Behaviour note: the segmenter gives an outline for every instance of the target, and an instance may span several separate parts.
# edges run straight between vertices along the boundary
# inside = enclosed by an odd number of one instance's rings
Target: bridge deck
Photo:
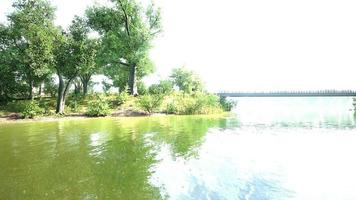
[[[319,91],[315,92],[220,92],[216,94],[222,97],[356,97],[356,91]]]

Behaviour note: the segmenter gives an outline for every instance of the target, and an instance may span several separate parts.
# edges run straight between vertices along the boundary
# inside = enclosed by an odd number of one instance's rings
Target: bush
[[[70,109],[71,112],[79,112],[80,110],[81,104],[82,106],[85,102],[86,97],[82,95],[78,94],[73,94],[69,96],[68,97],[66,103],[66,104]],[[88,95],[88,99],[90,96],[91,95]]]
[[[125,103],[129,98],[129,94],[126,92],[122,92],[117,96],[116,101],[118,106],[119,106]]]
[[[161,95],[144,95],[140,97],[139,96],[138,103],[139,107],[150,114],[154,112],[158,111],[163,101],[163,96]]]
[[[88,116],[93,117],[106,116],[110,113],[109,104],[103,98],[99,97],[97,99],[93,100],[88,103],[88,110],[86,114]]]
[[[5,105],[5,110],[9,112],[15,112],[19,113],[23,111],[28,103],[30,102],[28,101],[15,101],[7,103],[6,107]]]
[[[159,84],[154,84],[150,86],[148,90],[150,94],[156,94],[154,95],[161,94],[166,95],[172,93],[173,89],[173,85],[172,81],[168,80],[161,80]]]
[[[27,103],[24,108],[24,109],[21,113],[23,118],[31,118],[31,119],[35,117],[44,113],[44,109],[40,108],[38,102],[34,101],[30,101],[32,102]]]
[[[166,104],[166,113],[169,114],[178,114],[179,112],[178,113],[178,108],[174,102],[170,102]]]
[[[219,103],[219,99],[220,98],[215,95],[202,93],[201,92],[193,93],[192,95],[186,94],[180,92],[172,95],[168,98],[167,97],[166,108],[166,112],[169,114],[182,114],[186,115],[197,114],[207,114],[218,113],[223,112]]]
[[[73,100],[68,102],[70,103],[68,104],[72,112],[78,112],[79,108],[77,100]]]
[[[231,111],[233,107],[235,107],[237,103],[236,101],[225,99],[227,98],[221,98],[220,101],[221,107],[222,107],[224,111]]]
[[[44,114],[50,115],[53,114],[54,111],[56,106],[56,102],[55,100],[47,99],[44,98],[39,101],[39,106],[44,109]]]
[[[145,84],[141,81],[138,81],[137,84],[137,91],[139,95],[144,95],[148,93],[148,89]]]

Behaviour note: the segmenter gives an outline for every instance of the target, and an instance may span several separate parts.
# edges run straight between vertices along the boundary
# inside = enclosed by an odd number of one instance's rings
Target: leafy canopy
[[[11,33],[13,38],[14,44],[18,49],[16,57],[26,78],[30,80],[42,79],[46,75],[50,74],[50,67],[53,57],[52,53],[55,29],[53,21],[54,21],[54,13],[55,9],[51,6],[49,2],[44,0],[17,0],[13,5],[15,11],[8,16],[10,24]]]
[[[181,91],[186,92],[184,93],[189,93],[201,91],[203,90],[203,84],[201,80],[198,75],[197,75],[193,72],[189,70],[184,67],[180,68],[174,69],[171,75],[172,76],[170,76],[174,83],[179,89]]]
[[[161,20],[160,11],[151,5],[144,9],[136,0],[111,0],[113,6],[95,6],[88,9],[86,13],[90,27],[97,31],[102,37],[102,47],[99,53],[100,63],[105,66],[104,73],[112,79],[114,80],[114,85],[122,88],[126,87],[129,74],[129,67],[133,66],[137,67],[137,77],[139,79],[148,74],[153,72],[153,65],[148,56],[148,51],[151,47],[151,42],[156,35],[161,31]]]

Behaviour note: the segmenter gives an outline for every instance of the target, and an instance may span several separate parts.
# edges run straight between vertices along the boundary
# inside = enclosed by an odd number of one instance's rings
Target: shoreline
[[[24,119],[19,117],[18,113],[12,113],[6,116],[1,116],[0,119],[0,124],[10,123],[31,122],[49,122],[67,120],[75,120],[90,119],[111,118],[135,117],[140,117],[155,116],[156,114],[151,115],[143,113],[130,111],[126,111],[124,112],[114,112],[107,116],[89,117],[82,113],[78,113],[59,116],[53,115],[46,116],[42,116],[31,119]],[[157,115],[164,115],[166,114],[162,114],[158,113]]]
[[[125,118],[130,118],[151,117],[155,117],[176,116],[227,116],[231,114],[232,113],[227,112],[214,114],[208,114],[186,115],[180,115],[172,114],[158,113],[150,114],[138,113],[135,112],[131,113],[112,113],[111,115],[99,117],[90,117],[83,114],[82,115],[78,115],[50,116],[45,116],[39,117],[32,119],[28,119],[16,118],[14,119],[9,116],[4,116],[0,117],[0,125],[5,124],[19,123],[36,122],[50,122],[65,121],[75,120],[96,119],[103,119],[118,118],[116,119]]]

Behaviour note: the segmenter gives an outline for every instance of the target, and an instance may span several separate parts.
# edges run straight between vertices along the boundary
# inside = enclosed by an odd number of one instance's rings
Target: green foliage
[[[119,106],[125,103],[129,98],[129,96],[127,92],[126,91],[119,93],[119,94],[116,99],[117,101],[117,105]]]
[[[158,84],[154,84],[149,87],[149,89],[148,89],[150,94],[160,94],[167,95],[171,93],[172,93],[173,89],[173,85],[172,81],[168,80],[161,80]]]
[[[219,97],[215,95],[202,93],[198,92],[199,93],[188,94],[190,95],[180,92],[176,93],[175,93],[167,98],[166,103],[166,112],[169,114],[182,114],[186,115],[195,114],[209,114],[218,113],[222,112],[222,110],[219,103]]]
[[[13,4],[14,11],[8,17],[9,22],[7,26],[0,24],[0,101],[8,100],[12,97],[23,97],[28,95],[32,98],[32,90],[33,86],[43,81],[51,72],[50,67],[52,56],[53,36],[54,24],[53,26],[54,12],[53,7],[46,1],[40,0],[36,1],[30,0],[16,0]]]
[[[38,101],[40,107],[43,108],[44,112],[44,114],[49,115],[50,115],[54,114],[54,110],[56,105],[56,103],[54,99],[47,98],[43,98]]]
[[[203,85],[201,79],[193,72],[188,70],[184,67],[180,68],[174,69],[170,77],[172,78],[173,82],[179,89],[179,90],[184,92],[185,93],[199,92],[203,91]]]
[[[102,97],[98,96],[95,100],[90,101],[88,104],[88,109],[86,115],[90,117],[93,117],[106,116],[111,113],[110,112],[110,111],[108,102]]]
[[[114,85],[104,80],[100,83],[102,83],[103,87],[102,86],[103,91],[105,94],[109,94],[110,91],[113,86]]]
[[[45,79],[44,84],[44,92],[45,94],[50,96],[51,97],[55,97],[57,92],[58,85],[56,84],[54,79],[52,77],[48,77],[50,78]]]
[[[237,102],[232,100],[229,100],[225,98],[220,98],[220,102],[221,106],[222,107],[224,111],[228,111],[228,112],[232,110],[232,108],[236,106]]]
[[[99,32],[102,36],[102,47],[100,53],[99,60],[102,66],[108,66],[104,68],[104,73],[114,81],[114,85],[121,89],[128,86],[131,94],[133,93],[135,82],[153,71],[153,65],[148,56],[149,49],[151,48],[151,43],[154,38],[161,30],[161,19],[160,12],[151,5],[144,9],[137,0],[111,0],[113,6],[95,6],[88,9],[86,13],[90,27]]]
[[[79,108],[79,104],[77,100],[75,99],[74,99],[70,101],[69,102],[68,104],[72,112],[78,112]]]
[[[110,94],[108,90],[110,90],[109,87],[110,89],[112,85],[109,83],[105,81],[102,82],[104,86],[103,85],[104,92],[106,96],[106,98],[110,103],[110,107],[113,108],[117,108],[117,107],[122,105],[126,103],[129,99],[129,94],[128,94],[126,89],[121,90],[118,94],[116,93]],[[105,90],[106,87],[106,92]]]
[[[19,113],[23,111],[28,103],[28,101],[14,101],[7,103],[7,104],[4,109],[5,110],[9,112],[14,112]]]
[[[139,97],[137,102],[139,107],[150,114],[154,112],[158,111],[163,101],[163,96],[161,95],[144,95]]]
[[[42,109],[39,105],[37,101],[30,101],[30,102],[26,104],[22,112],[21,113],[23,118],[31,118],[31,119],[35,117],[43,114],[44,113],[44,109]]]
[[[96,53],[99,44],[97,40],[88,39],[89,29],[86,25],[86,21],[76,15],[70,26],[68,31],[60,30],[62,29],[57,30],[54,53],[55,55],[55,66],[57,73],[69,79],[72,77],[76,77],[80,72],[84,74],[88,73],[92,73],[95,67],[95,63]]]
[[[82,62],[81,63],[81,67],[79,71],[79,75],[83,88],[83,93],[85,96],[88,92],[88,88],[90,83],[91,78],[94,74],[98,73],[100,69],[98,64],[97,63],[97,54],[100,45],[98,40],[86,38],[82,47],[85,56]]]
[[[77,94],[73,93],[74,94],[69,95],[66,101],[67,106],[69,107],[68,111],[76,113],[80,112],[83,108],[85,106],[87,106],[87,99],[91,97],[89,96],[85,96],[81,94]],[[92,98],[95,99],[96,97]]]
[[[53,47],[55,29],[54,22],[54,7],[52,7],[48,1],[42,0],[16,0],[13,5],[15,11],[8,16],[10,24],[11,36],[13,42],[12,46],[17,49],[13,54],[12,58],[16,65],[17,70],[23,75],[23,79],[28,84],[30,97],[32,97],[32,87],[42,81],[50,74],[53,55],[52,51]]]
[[[22,96],[26,91],[26,86],[22,80],[22,74],[17,72],[21,66],[17,58],[17,55],[20,48],[16,48],[13,42],[12,30],[10,27],[0,24],[0,83],[0,103],[3,104],[9,100],[14,97]]]
[[[138,94],[143,95],[148,94],[148,89],[145,84],[141,81],[138,81],[137,84],[137,88]]]
[[[86,91],[91,76],[95,71],[96,63],[96,54],[98,46],[98,41],[89,39],[89,28],[87,27],[86,20],[82,18],[76,16],[69,27],[69,31],[65,32],[64,30],[58,30],[56,37],[56,41],[54,51],[55,68],[59,79],[58,93],[59,95],[57,103],[57,113],[64,113],[64,106],[63,102],[65,102],[66,95],[74,79],[80,74],[83,79],[84,88]]]

